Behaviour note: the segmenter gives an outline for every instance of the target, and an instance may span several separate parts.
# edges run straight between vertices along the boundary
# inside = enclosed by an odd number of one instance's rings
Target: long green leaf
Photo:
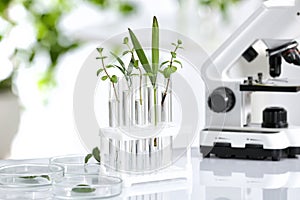
[[[129,31],[130,37],[135,50],[144,69],[147,73],[152,73],[152,70],[149,64],[149,62],[141,45],[136,36],[130,28],[128,29]],[[152,85],[155,85],[154,79],[150,77],[150,78]]]
[[[125,64],[124,63],[119,56],[118,56],[112,52],[110,52],[117,60],[120,64],[123,69],[126,70]]]
[[[117,67],[122,73],[123,74],[126,76],[126,71],[121,67],[117,65],[114,66]]]
[[[159,28],[157,19],[154,15],[153,19],[152,30],[152,71],[154,75],[154,82],[156,82],[157,74],[159,67]]]

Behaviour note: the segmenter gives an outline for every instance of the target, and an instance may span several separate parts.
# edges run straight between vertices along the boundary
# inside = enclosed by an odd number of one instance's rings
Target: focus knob
[[[234,94],[231,89],[223,87],[221,88],[219,88],[215,89],[209,97],[208,101],[208,105],[211,110],[217,113],[224,113],[228,112],[234,107],[235,103],[235,98]]]
[[[284,108],[280,107],[267,107],[263,112],[263,120],[262,127],[265,128],[286,128],[288,127],[287,118],[287,112]]]

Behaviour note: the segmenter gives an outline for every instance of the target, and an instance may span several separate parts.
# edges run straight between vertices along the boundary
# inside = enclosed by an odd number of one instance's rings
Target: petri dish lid
[[[0,167],[0,189],[3,189],[7,188],[20,190],[21,189],[38,188],[50,186],[55,182],[61,180],[64,175],[64,171],[63,167],[58,165],[38,164],[19,164],[17,165],[9,165]]]
[[[98,175],[87,174],[85,175],[68,175],[63,178],[62,181],[53,184],[53,193],[55,198],[60,199],[92,199],[107,198],[116,196],[120,194],[122,190],[122,180],[118,177]]]

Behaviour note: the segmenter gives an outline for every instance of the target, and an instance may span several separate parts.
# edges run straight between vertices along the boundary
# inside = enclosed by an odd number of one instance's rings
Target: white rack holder
[[[178,131],[175,126],[165,126],[164,124],[160,124],[151,128],[147,127],[147,129],[135,127],[130,129],[130,133],[134,133],[133,135],[137,135],[136,133],[140,131],[140,138],[124,134],[129,130],[118,128],[109,128],[101,129],[99,136],[100,136],[100,143],[102,162],[107,167],[107,172],[111,175],[117,176],[122,178],[125,186],[130,186],[136,184],[159,181],[178,179],[188,179],[192,177],[191,151],[190,147],[187,148],[185,153],[186,157],[186,161],[185,165],[180,167],[175,165],[173,162],[173,154],[174,150],[173,141],[175,135]],[[157,135],[150,137],[145,137],[154,129],[159,129],[160,131]]]

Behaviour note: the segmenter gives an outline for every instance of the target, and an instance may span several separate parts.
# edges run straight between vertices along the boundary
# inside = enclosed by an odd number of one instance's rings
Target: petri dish
[[[116,196],[120,194],[122,190],[122,180],[117,177],[97,175],[87,174],[85,175],[69,175],[65,176],[61,182],[57,182],[53,184],[53,193],[55,198],[60,199],[91,199],[108,198]]]
[[[16,165],[9,165],[0,167],[0,189],[14,189],[18,191],[24,189],[24,190],[37,188],[41,188],[51,186],[54,182],[62,180],[64,175],[64,171],[63,167],[58,165],[38,164],[20,164]]]
[[[92,157],[86,165],[85,162],[85,155],[67,155],[69,156],[64,156],[54,157],[50,159],[50,163],[62,166],[64,169],[64,173],[67,174],[100,174],[102,170],[102,168],[97,161],[93,158]]]

